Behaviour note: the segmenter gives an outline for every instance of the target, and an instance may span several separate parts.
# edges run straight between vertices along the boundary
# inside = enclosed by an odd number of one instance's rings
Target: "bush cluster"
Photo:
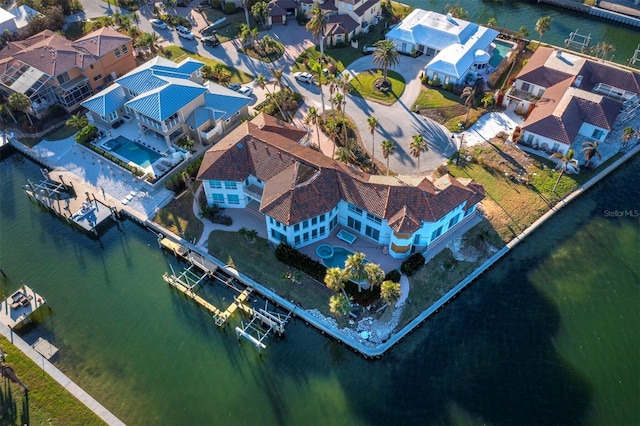
[[[95,137],[98,131],[97,127],[94,125],[87,125],[78,132],[75,136],[76,143],[77,142],[85,145]]]
[[[417,271],[425,264],[425,260],[424,256],[420,253],[415,253],[410,256],[404,261],[402,263],[400,269],[402,273],[408,276],[412,275]]]
[[[191,29],[192,25],[190,21],[182,16],[167,14],[160,16],[160,19],[168,25],[172,27],[176,27],[181,25],[186,28]]]
[[[165,187],[176,194],[183,192],[187,188],[182,177],[182,173],[175,173],[165,180]],[[195,179],[199,169],[202,162],[203,157],[201,156],[195,160],[188,165],[186,167],[184,170],[191,179]]]
[[[327,268],[319,262],[300,252],[286,243],[280,243],[275,250],[275,255],[278,260],[301,271],[302,271],[318,281],[323,282],[325,277]]]
[[[390,271],[385,275],[384,281],[391,281],[395,283],[397,283],[400,281],[401,275],[399,271],[395,269]]]
[[[201,190],[200,196],[198,200],[201,212],[201,217],[206,218],[214,223],[221,224],[227,226],[231,226],[233,222],[231,217],[223,213],[224,210],[219,207],[218,205],[214,204],[211,206],[208,205],[205,192]]]
[[[232,14],[236,12],[236,6],[234,2],[226,2],[224,5],[224,10],[223,8],[224,13],[228,14]]]

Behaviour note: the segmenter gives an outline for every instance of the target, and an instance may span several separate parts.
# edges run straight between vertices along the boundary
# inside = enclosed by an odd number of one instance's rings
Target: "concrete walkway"
[[[14,345],[37,365],[42,367],[44,371],[82,403],[86,406],[105,422],[109,425],[126,425],[124,423],[97,401],[76,384],[56,367],[46,359],[20,337],[4,324],[0,324],[0,332]]]

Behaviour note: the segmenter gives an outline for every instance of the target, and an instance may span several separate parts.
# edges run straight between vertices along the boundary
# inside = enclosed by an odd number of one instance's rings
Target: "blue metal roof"
[[[105,116],[116,110],[124,105],[127,99],[124,89],[118,85],[113,85],[108,88],[100,92],[92,97],[81,103],[85,108],[102,116]]]
[[[225,119],[231,116],[250,103],[251,99],[245,96],[233,92],[233,94],[221,94],[209,92],[205,94],[205,105],[222,111],[226,114],[221,118]]]
[[[189,126],[194,128],[198,128],[209,121],[215,122],[225,116],[226,114],[224,111],[218,110],[214,108],[205,106],[206,107],[198,107],[194,109],[185,122]]]
[[[169,85],[139,96],[126,103],[128,107],[140,113],[157,121],[163,121],[205,92],[207,88],[188,85],[169,84]]]
[[[158,88],[168,84],[167,81],[155,75],[152,69],[145,69],[135,73],[135,71],[116,80],[117,83],[138,94],[144,93]]]

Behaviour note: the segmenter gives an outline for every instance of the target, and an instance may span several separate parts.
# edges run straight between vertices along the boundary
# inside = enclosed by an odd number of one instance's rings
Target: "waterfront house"
[[[295,0],[271,0],[268,4],[267,26],[271,26],[274,24],[287,24],[287,19],[294,19],[297,17],[298,5]]]
[[[546,47],[539,47],[518,75],[504,97],[503,105],[513,108],[527,117],[522,127],[521,142],[546,151],[566,153],[573,145],[579,147],[583,141],[604,141],[613,128],[614,123],[620,114],[640,107],[640,74],[610,64],[591,60],[583,56],[554,48]]]
[[[342,233],[351,244],[355,238],[367,239],[374,246],[384,246],[393,258],[403,258],[414,252],[427,249],[431,243],[448,238],[451,233],[475,212],[478,204],[484,197],[483,187],[469,179],[456,179],[448,175],[432,181],[424,177],[371,175],[336,161],[300,143],[307,132],[264,114],[260,114],[250,121],[244,122],[205,153],[197,178],[202,181],[208,204],[228,208],[244,208],[257,210],[264,216],[268,239],[275,244],[286,242],[298,248],[323,240],[338,226],[347,231]]]
[[[150,135],[164,142],[166,148],[182,136],[188,136],[201,143],[210,143],[248,115],[249,98],[212,82],[203,83],[202,70],[204,63],[187,57],[180,64],[161,57],[156,57],[120,78],[112,85],[82,103],[88,110],[88,118],[90,122],[106,129],[120,126],[123,121],[135,120],[140,136]]]
[[[0,33],[4,34],[8,33],[11,34],[24,27],[29,23],[29,20],[36,16],[41,15],[38,11],[26,5],[22,5],[10,11],[0,7]]]
[[[6,97],[15,92],[23,93],[28,96],[31,102],[31,114],[40,117],[52,105],[57,104],[69,111],[75,110],[81,102],[120,76],[135,68],[136,62],[133,52],[131,38],[109,28],[101,28],[73,42],[51,31],[46,30],[24,40],[9,42],[0,52],[0,89]]]
[[[325,27],[325,37],[327,45],[334,45],[340,43],[348,43],[352,38],[355,35],[368,31],[369,25],[377,23],[382,13],[381,0],[299,0],[302,13],[309,17],[311,16],[311,10],[317,5],[322,9],[325,15],[326,26]]]
[[[425,68],[425,74],[430,80],[437,79],[443,84],[468,84],[479,75],[486,72],[494,47],[492,43],[499,33],[493,29],[485,27],[454,17],[450,14],[444,15],[436,12],[416,9],[387,33],[385,38],[395,43],[397,50],[402,53],[409,54],[422,53],[432,58]]]

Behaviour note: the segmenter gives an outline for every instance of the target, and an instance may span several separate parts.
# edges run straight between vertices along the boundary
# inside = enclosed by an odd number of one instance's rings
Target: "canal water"
[[[490,18],[496,18],[498,27],[502,27],[518,31],[524,25],[529,31],[529,39],[538,40],[539,35],[535,30],[536,21],[541,17],[550,16],[552,21],[550,30],[543,35],[542,41],[557,46],[563,46],[570,33],[576,31],[585,36],[591,36],[591,46],[595,46],[600,42],[604,41],[614,46],[616,50],[612,53],[614,62],[625,64],[633,55],[635,50],[640,42],[640,30],[614,22],[597,18],[546,4],[538,3],[534,0],[527,1],[501,0],[405,0],[401,2],[419,8],[444,13],[449,9],[448,5],[459,5],[469,13],[469,20],[486,26]]]
[[[640,156],[559,213],[440,312],[427,321],[380,360],[366,360],[297,320],[289,324],[284,338],[271,338],[262,357],[245,341],[238,342],[232,328],[218,329],[205,313],[166,284],[161,276],[176,260],[161,251],[151,233],[128,221],[107,229],[98,241],[78,232],[29,201],[21,188],[28,178],[38,180],[39,168],[16,154],[0,163],[0,266],[9,278],[0,278],[0,288],[5,295],[25,281],[46,297],[53,312],[40,324],[24,336],[30,342],[43,335],[61,349],[56,365],[127,424],[478,424],[639,424],[640,388],[640,218]]]

